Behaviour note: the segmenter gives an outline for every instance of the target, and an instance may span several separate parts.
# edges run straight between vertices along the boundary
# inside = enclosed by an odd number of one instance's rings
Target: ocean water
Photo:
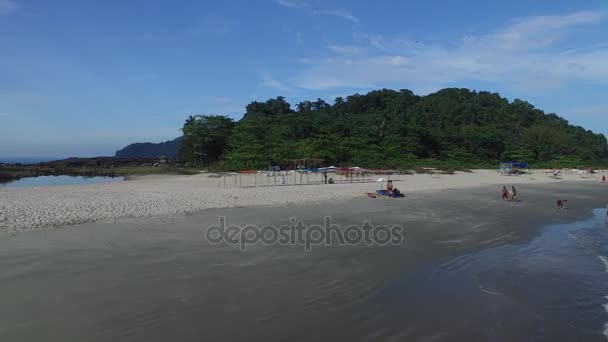
[[[608,337],[608,226],[606,222],[606,208],[594,210],[591,219],[573,223],[547,226],[539,236],[524,244],[506,244],[478,251],[465,252],[441,263],[423,268],[417,272],[404,274],[402,278],[384,289],[375,299],[385,303],[390,317],[406,318],[409,326],[417,327],[407,335],[423,339],[432,337],[434,333],[439,334],[438,340],[542,341],[606,341]]]
[[[5,183],[0,183],[0,188],[5,187],[27,187],[50,186],[70,185],[89,184],[95,184],[124,181],[124,177],[99,177],[67,176],[63,175],[61,176],[43,176],[23,178],[18,180]]]

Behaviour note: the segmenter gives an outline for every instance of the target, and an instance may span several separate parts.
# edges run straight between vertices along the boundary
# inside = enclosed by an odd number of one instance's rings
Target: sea
[[[423,268],[416,272],[404,274],[403,278],[382,291],[375,299],[383,302],[392,316],[410,318],[408,325],[415,327],[410,333],[414,336],[427,336],[429,330],[443,331],[446,335],[436,336],[438,340],[544,341],[606,341],[608,337],[608,226],[606,222],[606,208],[594,209],[592,218],[574,223],[547,226],[539,236],[525,243],[507,244],[477,251],[466,252],[439,263]],[[435,326],[427,326],[428,322],[434,322]]]

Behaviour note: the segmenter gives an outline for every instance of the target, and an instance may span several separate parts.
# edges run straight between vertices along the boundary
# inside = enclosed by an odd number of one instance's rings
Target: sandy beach
[[[74,225],[15,234],[0,234],[0,339],[4,341],[33,341],[43,339],[63,341],[198,341],[202,338],[218,341],[378,341],[495,341],[514,340],[561,341],[604,341],[603,326],[608,320],[603,307],[608,290],[602,260],[583,249],[574,256],[557,254],[580,249],[577,243],[588,241],[593,251],[600,247],[588,234],[577,234],[576,240],[568,238],[569,230],[545,227],[590,219],[592,209],[605,206],[605,187],[588,180],[556,181],[549,179],[502,178],[483,172],[432,179],[428,176],[407,176],[398,187],[419,186],[403,200],[372,200],[358,194],[372,184],[302,187],[302,197],[293,195],[293,188],[265,189],[225,189],[220,193],[238,196],[224,200],[223,205],[298,203],[315,195],[331,201],[300,206],[250,207],[199,211],[188,214],[162,215]],[[224,215],[230,224],[283,224],[292,216],[309,223],[321,223],[326,214],[343,227],[369,220],[375,224],[400,224],[406,229],[405,242],[395,246],[316,246],[308,253],[301,246],[254,245],[246,253],[228,244],[209,244],[204,238],[204,230]],[[94,206],[83,199],[100,193],[110,208],[147,203],[148,211],[132,211],[133,215],[158,214],[165,207],[189,202],[193,210],[206,206],[203,187],[192,190],[195,178],[148,178],[124,184],[110,184],[103,187],[77,187],[37,190],[44,201],[54,199],[84,211]],[[503,202],[499,195],[501,180],[520,181],[521,202]],[[47,214],[39,217],[52,217],[53,210],[30,199],[25,216],[43,207]],[[8,193],[21,201],[37,192],[34,188]],[[569,198],[570,208],[561,212],[555,208],[555,197]],[[466,184],[479,181],[496,184],[466,188]],[[131,190],[147,189],[146,196],[118,189],[125,187]],[[185,202],[179,202],[177,188],[187,193]],[[453,189],[443,190],[440,182],[452,182]],[[344,200],[336,200],[335,189],[341,189]],[[276,202],[259,202],[273,195]],[[113,214],[113,208],[96,214]],[[68,193],[83,201],[65,198]],[[19,217],[9,216],[12,223]]]
[[[378,189],[379,183],[353,183],[277,186],[273,186],[274,180],[254,180],[251,175],[245,175],[238,179],[230,177],[226,181],[201,174],[192,176],[145,176],[124,182],[89,185],[54,186],[31,188],[0,188],[0,232],[14,232],[90,222],[110,222],[118,219],[159,216],[193,212],[214,208],[310,204],[355,198]],[[435,175],[421,174],[390,176],[395,179],[395,186],[406,194],[494,185],[498,187],[495,191],[499,197],[501,186],[536,184],[558,184],[566,182],[587,183],[598,183],[600,174],[590,177],[583,177],[578,174],[564,174],[560,180],[545,175],[542,171],[536,171],[534,176],[499,176],[495,170],[475,170],[471,173],[459,172],[453,175]],[[369,179],[384,177],[371,175]]]

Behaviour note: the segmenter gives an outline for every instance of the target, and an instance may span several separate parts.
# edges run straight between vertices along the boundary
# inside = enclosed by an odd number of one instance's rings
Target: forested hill
[[[495,93],[471,91],[467,89],[445,89],[426,96],[418,96],[408,90],[393,91],[385,89],[336,99],[332,105],[322,100],[300,102],[294,108],[281,97],[263,102],[253,102],[246,106],[244,117],[236,123],[224,116],[194,116],[189,118],[183,128],[185,136],[180,155],[182,161],[202,164],[223,161],[228,169],[266,168],[271,164],[289,164],[293,158],[318,157],[326,160],[328,164],[345,164],[366,167],[410,167],[420,165],[447,165],[468,167],[494,165],[500,161],[525,161],[537,166],[576,166],[605,164],[608,159],[608,145],[604,136],[570,124],[556,114],[547,114],[524,101],[516,100],[511,102]]]
[[[182,136],[173,140],[160,143],[133,143],[116,152],[114,157],[129,158],[153,158],[162,157],[177,158],[182,142]]]

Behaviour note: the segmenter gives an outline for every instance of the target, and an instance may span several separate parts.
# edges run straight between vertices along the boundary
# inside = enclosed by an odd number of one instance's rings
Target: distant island
[[[182,144],[183,137],[177,137],[179,138],[159,143],[152,143],[148,142],[142,143],[133,143],[115,152],[115,157],[122,158],[158,158],[162,157],[173,158],[177,158]]]

